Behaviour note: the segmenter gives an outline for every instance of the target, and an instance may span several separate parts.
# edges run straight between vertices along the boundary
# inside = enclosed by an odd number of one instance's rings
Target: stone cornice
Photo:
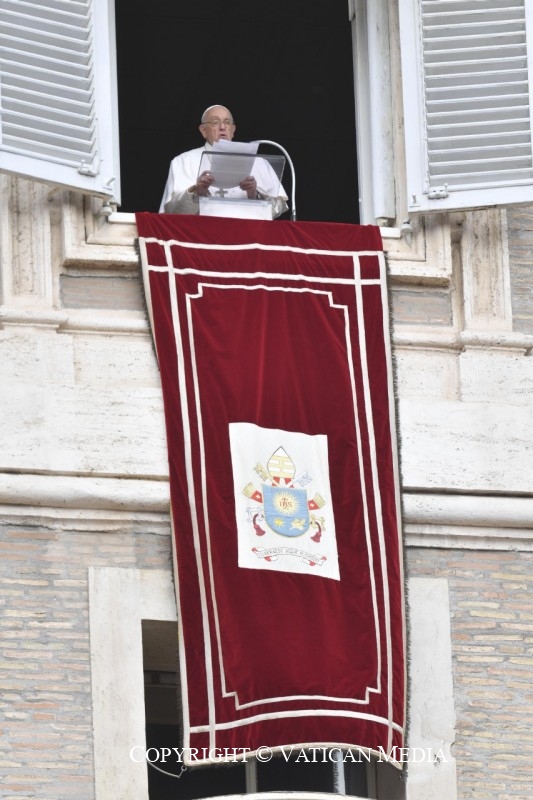
[[[107,532],[111,533],[120,531],[166,533],[170,531],[169,516],[169,489],[167,481],[144,478],[133,478],[2,473],[0,477],[0,521],[27,524],[42,524],[43,519],[54,528]],[[533,550],[533,497],[517,497],[415,492],[403,492],[403,526],[407,546],[509,550]]]

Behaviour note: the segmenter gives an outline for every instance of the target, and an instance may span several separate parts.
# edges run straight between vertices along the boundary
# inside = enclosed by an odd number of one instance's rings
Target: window
[[[145,3],[140,0],[0,0],[3,33],[0,39],[1,101],[0,170],[124,201],[121,211],[158,210],[171,158],[179,152],[201,144],[197,127],[203,108],[212,102],[224,102],[235,112],[240,139],[264,138],[279,141],[290,153],[297,169],[299,218],[357,222],[358,215],[351,35],[345,0],[300,0],[253,3],[243,0],[170,3],[166,0],[154,0],[147,17]],[[115,46],[115,17],[117,25],[123,192],[119,184]],[[290,193],[290,176],[287,170],[284,182]]]
[[[124,177],[123,210],[156,210],[171,156],[198,143],[196,125],[205,98],[229,105],[235,111],[240,139],[269,138],[282,142],[294,159],[297,173],[299,218],[397,224],[409,212],[467,208],[533,201],[533,161],[529,51],[533,28],[533,0],[402,0],[393,4],[384,0],[301,0],[254,3],[244,0],[171,3],[167,0],[155,0],[147,17],[145,2],[133,0],[0,0],[0,170],[120,201],[115,42],[115,6],[118,26]],[[360,203],[358,214],[355,139],[356,116]],[[403,108],[399,83],[398,24],[400,35]],[[355,56],[353,69],[349,17],[352,21]],[[404,148],[407,178],[403,177]]]
[[[193,769],[184,767],[180,758],[174,751],[167,755],[167,750],[182,747],[182,725],[179,712],[180,700],[180,690],[178,664],[178,623],[153,620],[142,620],[142,631],[146,736],[147,770],[149,798],[160,800],[181,800],[218,795],[244,794],[246,790],[245,764],[239,763]]]
[[[405,129],[409,210],[414,211],[454,209],[531,201],[533,197],[533,158],[530,107],[530,69],[528,61],[528,45],[531,41],[533,5],[529,0],[498,1],[491,0],[412,0],[400,3],[401,45],[405,108]]]
[[[89,607],[96,800],[123,799],[149,800],[146,762],[135,756],[146,746],[145,721],[146,675],[143,682],[143,663],[150,673],[161,672],[159,686],[166,686],[167,696],[176,697],[176,666],[175,662],[176,606],[171,570],[142,570],[112,567],[89,567]],[[410,745],[435,752],[442,748],[446,757],[438,769],[426,762],[409,763],[409,782],[423,791],[427,789],[427,797],[444,798],[455,796],[457,790],[454,759],[451,750],[454,739],[454,718],[449,596],[447,581],[443,579],[409,579],[411,617],[410,644],[413,678],[410,689],[411,726]],[[368,797],[390,800],[405,800],[405,786],[399,772],[390,765],[374,762],[366,772]],[[152,720],[157,712],[161,724],[175,725],[174,711],[160,715],[165,699],[147,712]],[[361,796],[358,780],[348,769],[345,774],[346,796]],[[179,779],[168,778],[173,784],[173,800],[178,800]],[[430,597],[433,603],[431,615],[426,614]],[[260,795],[250,794],[250,800],[261,800]],[[301,800],[302,794],[296,793],[293,800]]]
[[[322,748],[305,752],[296,746],[288,756],[279,755],[263,764],[250,757],[248,761],[184,769],[179,756],[171,749],[182,747],[181,721],[179,714],[178,628],[175,622],[144,619],[142,623],[145,710],[146,718],[146,753],[151,763],[147,765],[149,800],[192,800],[196,798],[232,795],[254,795],[258,792],[319,792],[341,794],[361,798],[378,796],[380,786],[387,787],[384,796],[397,800],[403,797],[403,786],[399,780],[397,770],[389,765],[364,758],[359,762],[334,763],[335,753]]]
[[[114,29],[111,12],[113,0],[40,0],[38,4],[29,0],[0,0],[0,105],[1,117],[0,140],[0,170],[117,199],[120,195],[116,85],[114,58]]]
[[[394,137],[395,121],[401,114],[401,103],[393,104],[393,84],[392,63],[390,47],[390,12],[388,0],[374,0],[368,3],[355,0],[349,0],[349,15],[352,22],[354,79],[356,100],[356,120],[359,184],[360,222],[370,224],[393,225],[398,213],[395,192],[396,184],[394,155],[397,144]]]
[[[347,11],[347,0],[271,0],[267,2],[198,0],[152,0],[148,17],[144,0],[115,0],[116,12],[123,211],[158,211],[171,159],[179,153],[203,145],[198,127],[203,110],[215,102],[230,107],[237,124],[235,140],[269,139],[280,143],[290,154],[296,172],[298,219],[355,222],[358,218],[355,124],[351,26]],[[290,172],[286,168],[283,183],[290,197]]]

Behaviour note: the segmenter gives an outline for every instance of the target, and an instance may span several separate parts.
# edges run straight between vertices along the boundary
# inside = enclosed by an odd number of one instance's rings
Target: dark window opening
[[[168,754],[164,751],[183,748],[183,732],[181,724],[178,661],[178,628],[177,623],[148,620],[142,620],[143,662],[145,680],[146,749],[153,766],[147,765],[149,793],[149,800],[193,800],[197,798],[246,793],[245,767],[243,763],[215,765],[184,769],[179,756],[174,753]]]
[[[145,681],[146,746],[152,765],[147,764],[147,769],[150,800],[194,800],[198,798],[247,793],[247,766],[243,762],[184,768],[179,756],[173,753],[163,756],[164,752],[183,748],[179,684],[178,651],[178,627],[176,623],[150,620],[142,620],[143,662]],[[377,765],[368,763],[364,756],[358,763],[348,758],[343,766],[335,764],[333,754],[325,748],[303,751],[300,747],[286,748],[285,755],[276,755],[270,762],[262,763],[249,759],[248,778],[256,786],[249,791],[268,792],[304,791],[332,793],[337,791],[339,778],[344,782],[345,794],[359,797],[378,796],[371,787],[368,778]],[[397,799],[401,796],[391,792],[390,797]],[[393,770],[382,764],[386,771]]]
[[[351,24],[348,19],[346,0],[270,0],[266,3],[255,0],[152,0],[148,7],[143,0],[116,0],[116,13],[122,200],[121,211],[158,211],[171,159],[180,152],[201,146],[203,140],[198,131],[201,114],[208,105],[219,104],[229,107],[237,122],[236,140],[270,139],[280,143],[289,153],[295,166],[298,219],[345,222],[358,222],[358,201]],[[288,167],[282,181],[290,197],[291,181]]]
[[[337,779],[335,773],[337,769],[343,770],[342,765],[334,765],[332,757],[335,751],[319,748],[304,751],[300,748],[295,748],[289,757],[287,748],[287,756],[277,756],[270,761],[257,765],[257,773],[258,791],[264,792],[271,791],[293,791],[334,792],[335,784]],[[344,779],[346,783],[346,788],[350,787],[349,793],[361,797],[367,797],[366,764],[363,758],[362,763],[354,763],[346,764],[344,768]]]

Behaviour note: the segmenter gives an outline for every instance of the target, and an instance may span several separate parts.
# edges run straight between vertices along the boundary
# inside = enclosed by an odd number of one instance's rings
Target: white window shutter
[[[119,200],[118,116],[117,107],[113,0],[0,0],[0,171],[48,182]]]
[[[408,201],[410,211],[458,209],[533,201],[533,157],[531,111],[531,78],[533,35],[533,0],[399,0],[404,98]]]

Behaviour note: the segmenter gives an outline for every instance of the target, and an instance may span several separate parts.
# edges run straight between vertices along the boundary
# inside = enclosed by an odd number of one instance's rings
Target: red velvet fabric
[[[400,515],[385,269],[379,228],[323,223],[266,222],[142,213],[137,215],[146,292],[161,373],[166,418],[181,650],[185,748],[276,748],[288,745],[340,745],[382,752],[403,746],[405,711],[405,639]],[[329,477],[340,578],[239,567],[234,476],[228,429],[236,422],[327,438]]]

